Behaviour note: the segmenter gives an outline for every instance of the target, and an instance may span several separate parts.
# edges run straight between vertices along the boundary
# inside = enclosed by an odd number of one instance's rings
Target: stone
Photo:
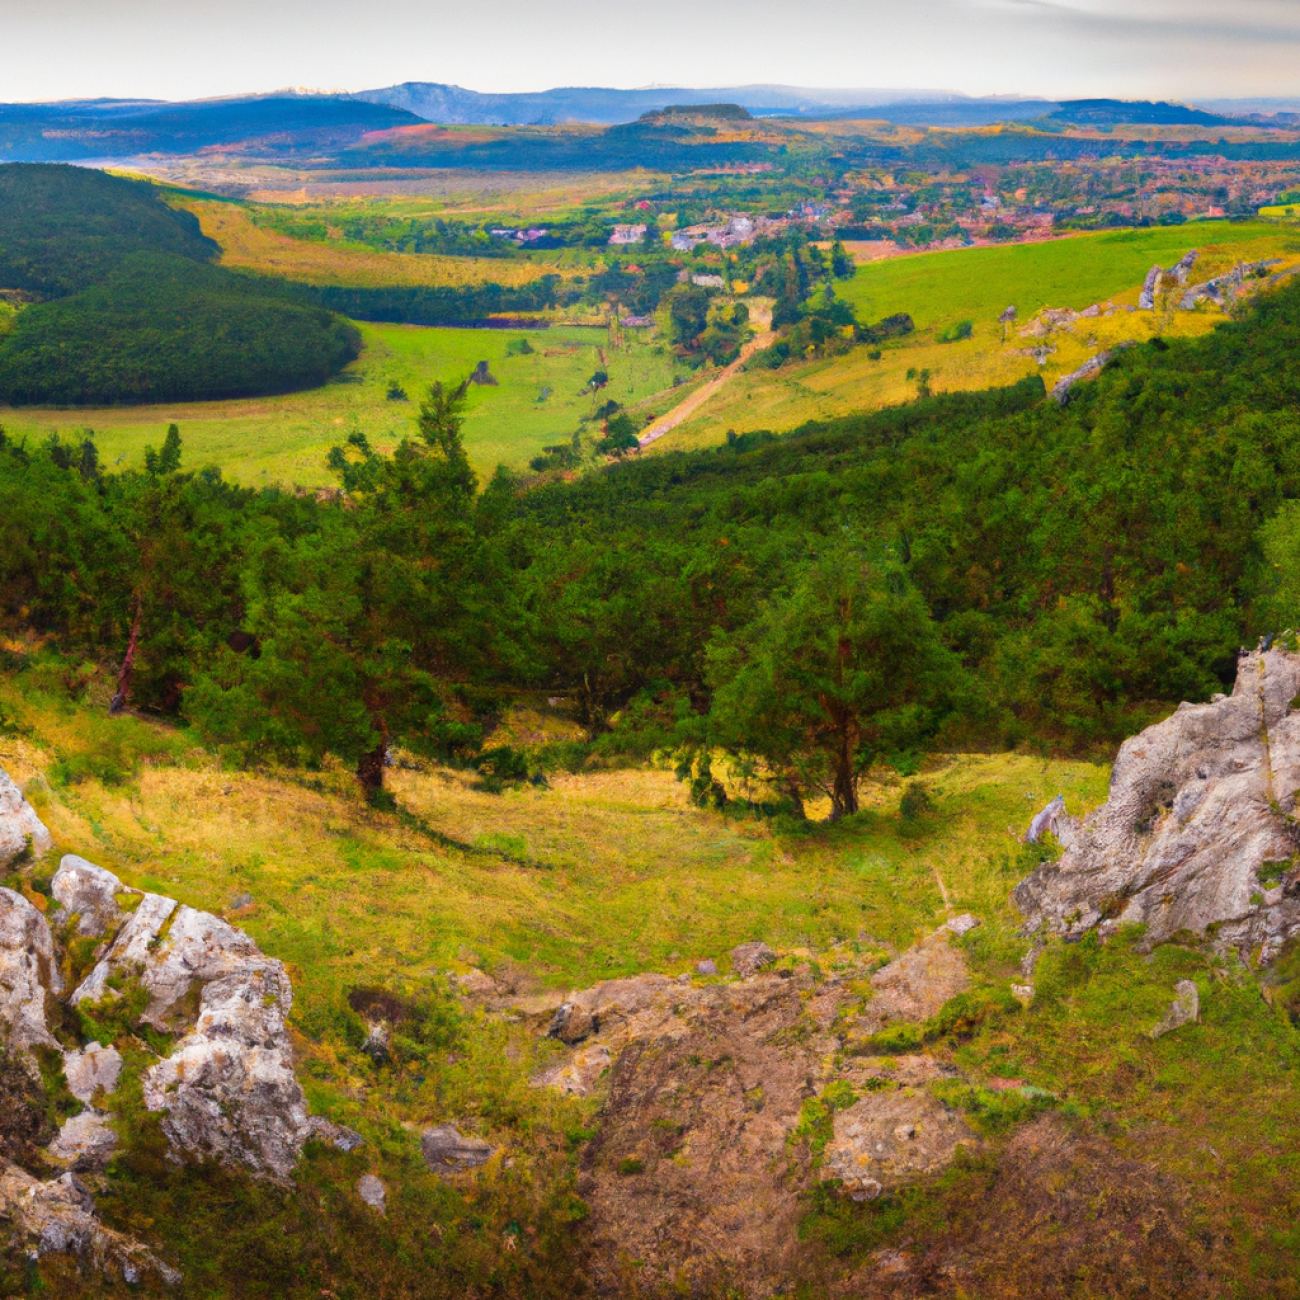
[[[84,1267],[94,1268],[109,1278],[121,1277],[126,1282],[154,1279],[170,1288],[181,1283],[181,1275],[131,1238],[106,1227],[99,1221],[89,1190],[70,1172],[44,1183],[11,1162],[0,1160],[0,1218],[35,1259],[47,1254],[72,1256]]]
[[[177,906],[175,900],[151,893],[145,895],[114,940],[108,952],[97,964],[72,994],[71,1001],[74,1005],[84,1000],[95,1002],[117,995],[108,985],[109,977],[119,971],[132,974],[144,968],[163,927]]]
[[[463,973],[450,972],[447,979],[455,991],[468,998],[480,1000],[488,1000],[500,997],[504,991],[497,982],[480,969],[473,968]]]
[[[10,889],[0,887],[0,1026],[9,1045],[26,1052],[37,1046],[60,1048],[46,1024],[45,1004],[47,993],[62,994],[63,982],[55,957],[51,933],[45,918],[25,897]]]
[[[105,1047],[96,1042],[91,1042],[83,1049],[64,1052],[64,1073],[69,1092],[85,1105],[91,1105],[100,1089],[109,1096],[115,1091],[123,1064],[121,1055],[114,1046]]]
[[[604,1044],[595,1044],[582,1047],[567,1061],[542,1072],[532,1080],[534,1085],[550,1087],[567,1095],[583,1097],[590,1095],[611,1066],[613,1059],[609,1047]]]
[[[1048,395],[1062,405],[1065,403],[1072,388],[1081,381],[1092,378],[1099,374],[1112,355],[1111,351],[1103,350],[1085,361],[1080,367],[1058,379]]]
[[[452,1175],[468,1171],[486,1164],[496,1153],[496,1148],[482,1140],[462,1135],[454,1125],[444,1124],[426,1130],[421,1137],[421,1152],[427,1166],[435,1174]]]
[[[1146,276],[1140,293],[1138,306],[1139,310],[1153,310],[1155,294],[1159,289],[1164,272],[1162,267],[1156,265],[1151,268]]]
[[[385,1214],[386,1190],[384,1183],[376,1176],[372,1174],[365,1174],[357,1182],[357,1192],[362,1201],[373,1208],[381,1215]]]
[[[389,1059],[391,1034],[388,1024],[383,1021],[368,1022],[368,1034],[361,1050],[377,1064],[382,1064]]]
[[[935,1015],[946,1002],[968,988],[969,982],[963,954],[946,941],[950,931],[946,925],[872,975],[870,981],[873,995],[854,1022],[852,1032],[867,1037],[894,1023],[923,1021]]]
[[[202,986],[198,1018],[192,1030],[179,1041],[170,1056],[151,1067],[142,1078],[144,1101],[149,1110],[166,1112],[161,1125],[175,1151],[189,1156],[242,1165],[255,1173],[287,1179],[307,1138],[312,1134],[304,1095],[292,1068],[292,1047],[285,1021],[293,998],[282,964],[265,956],[250,957],[236,969]]]
[[[1199,1020],[1199,995],[1197,986],[1193,981],[1185,979],[1177,982],[1175,986],[1175,997],[1165,1016],[1151,1032],[1151,1037],[1157,1039],[1168,1033],[1185,1025]]]
[[[310,1116],[307,1123],[308,1137],[329,1143],[345,1153],[350,1153],[364,1144],[364,1138],[356,1131],[345,1125],[340,1125],[319,1116]]]
[[[1083,821],[1060,859],[1043,864],[1017,886],[1012,896],[1026,919],[1026,929],[1076,938],[1097,925],[1105,935],[1122,925],[1145,925],[1144,945],[1155,946],[1182,930],[1201,934],[1214,925],[1217,944],[1271,963],[1289,937],[1300,932],[1300,871],[1288,865],[1296,853],[1292,822],[1300,789],[1300,713],[1290,707],[1300,689],[1300,655],[1274,648],[1241,655],[1233,695],[1204,704],[1183,704],[1169,717],[1122,744],[1113,767],[1108,801]]]
[[[765,967],[775,964],[777,958],[776,954],[767,944],[760,941],[754,941],[739,945],[730,952],[733,973],[743,978],[748,978],[756,974]]]
[[[840,1179],[845,1192],[854,1200],[870,1200],[901,1184],[935,1172],[949,1165],[961,1145],[976,1145],[975,1136],[961,1118],[926,1091],[901,1088],[871,1093],[834,1115],[833,1134],[824,1151],[820,1177]]]
[[[47,1149],[48,1153],[55,1161],[69,1165],[76,1172],[102,1171],[117,1148],[118,1137],[110,1125],[108,1116],[96,1110],[88,1109],[66,1120],[57,1136]]]
[[[969,913],[965,913],[951,919],[946,923],[945,928],[954,935],[960,937],[981,925],[980,919]]]
[[[565,1002],[556,1012],[547,1031],[547,1036],[556,1038],[568,1044],[572,1044],[582,1041],[598,1030],[599,1022],[591,1007],[579,1002]]]
[[[1032,818],[1024,839],[1024,843],[1039,843],[1045,834],[1050,833],[1059,838],[1057,833],[1058,823],[1065,817],[1065,804],[1063,796],[1059,794]]]
[[[233,911],[237,911],[252,906],[255,901],[253,896],[247,892],[240,892],[233,897],[228,906],[228,910]]]
[[[29,853],[38,857],[53,848],[53,838],[15,783],[4,771],[0,769],[0,867],[6,867]]]
[[[76,934],[85,937],[101,937],[119,927],[124,917],[117,895],[125,893],[140,894],[138,890],[127,890],[116,875],[78,856],[69,854],[64,856],[52,881],[51,891],[64,916],[78,916]]]
[[[696,964],[696,973],[701,976],[714,976],[718,974],[718,968],[715,962],[711,959],[705,959]]]

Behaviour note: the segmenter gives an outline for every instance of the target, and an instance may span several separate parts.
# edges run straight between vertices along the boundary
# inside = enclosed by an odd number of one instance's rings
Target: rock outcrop
[[[1295,800],[1300,789],[1300,710],[1291,708],[1300,690],[1300,655],[1276,649],[1242,654],[1233,695],[1198,705],[1184,703],[1173,715],[1122,744],[1113,769],[1108,801],[1069,833],[1069,845],[1059,860],[1043,864],[1016,888],[1013,897],[1027,919],[1027,926],[1075,938],[1096,925],[1105,933],[1128,923],[1146,925],[1146,942],[1155,945],[1182,931],[1206,934],[1268,963],[1300,928],[1300,831]]]
[[[0,868],[8,866],[28,853],[38,856],[49,851],[53,844],[52,836],[9,775],[0,769]]]
[[[48,1254],[71,1255],[83,1264],[133,1286],[152,1281],[175,1287],[181,1280],[180,1275],[137,1242],[104,1226],[97,1217],[92,1195],[72,1172],[45,1183],[10,1162],[0,1159],[0,1236],[6,1237],[11,1247],[24,1248],[33,1259]]]
[[[59,1046],[48,1028],[46,1013],[46,998],[63,993],[63,982],[55,956],[51,932],[44,916],[22,895],[8,888],[0,888],[0,1034],[11,1049],[26,1053],[38,1046],[57,1050]]]
[[[278,1178],[287,1178],[309,1136],[329,1136],[308,1118],[305,1098],[295,1076],[286,1019],[292,1004],[292,989],[282,963],[263,954],[249,936],[219,918],[158,895],[126,890],[116,876],[77,857],[65,858],[51,886],[63,919],[80,933],[104,938],[108,949],[71,996],[73,1004],[119,997],[113,985],[135,979],[148,996],[140,1021],[158,1031],[183,1033],[172,1052],[147,1070],[142,1080],[145,1105],[151,1110],[165,1113],[162,1125],[177,1158],[214,1159]],[[120,897],[138,903],[128,916],[121,911]],[[113,924],[126,918],[114,937]]]

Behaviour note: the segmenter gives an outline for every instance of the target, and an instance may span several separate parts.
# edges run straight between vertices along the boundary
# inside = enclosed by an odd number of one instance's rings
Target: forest
[[[232,486],[216,467],[185,465],[181,429],[136,472],[105,472],[92,441],[0,444],[0,582],[6,623],[39,632],[52,656],[123,664],[119,694],[138,708],[183,717],[243,761],[345,759],[373,797],[383,798],[383,760],[391,745],[526,776],[510,758],[483,756],[480,737],[514,691],[542,687],[575,699],[589,741],[531,761],[581,764],[590,754],[675,752],[699,799],[723,798],[708,768],[725,751],[753,776],[760,799],[797,816],[810,795],[830,795],[835,816],[854,812],[857,784],[874,763],[904,769],[932,747],[1028,747],[1048,752],[1099,753],[1182,699],[1204,699],[1234,678],[1237,649],[1295,615],[1276,594],[1261,529],[1300,488],[1295,416],[1300,290],[1276,292],[1200,341],[1154,342],[1122,352],[1063,406],[1045,399],[1037,376],[1005,390],[939,396],[782,435],[742,434],[720,448],[613,465],[577,480],[527,488],[503,469],[481,486],[469,466],[460,433],[465,384],[435,384],[421,408],[417,435],[384,456],[357,433],[330,453],[338,491],[314,495]],[[1267,534],[1274,549],[1289,546],[1285,512]]]
[[[239,275],[210,263],[218,250],[191,215],[166,206],[151,185],[74,166],[0,165],[0,282],[31,300],[0,333],[0,399],[9,403],[106,404],[205,399],[278,393],[321,384],[356,357],[361,343],[354,327],[292,286],[262,277]]]

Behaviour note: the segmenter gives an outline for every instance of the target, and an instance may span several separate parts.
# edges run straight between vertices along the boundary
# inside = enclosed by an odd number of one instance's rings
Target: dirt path
[[[729,382],[755,352],[771,345],[775,340],[776,334],[770,330],[757,336],[744,346],[736,360],[724,368],[711,380],[702,386],[653,424],[639,439],[639,444],[643,448],[653,443],[685,421]]]

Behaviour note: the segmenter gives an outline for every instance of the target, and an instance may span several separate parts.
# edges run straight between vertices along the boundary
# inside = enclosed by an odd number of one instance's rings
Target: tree
[[[708,651],[708,675],[715,692],[710,713],[710,738],[790,795],[800,807],[805,793],[817,789],[832,798],[832,820],[858,811],[858,780],[876,759],[920,749],[934,736],[961,688],[963,674],[955,657],[944,647],[924,602],[893,557],[867,558],[850,545],[841,545],[815,562],[789,594],[772,600],[756,621],[732,637],[717,636]]]
[[[477,482],[461,438],[467,381],[452,389],[435,382],[419,411],[419,441],[404,440],[391,456],[380,456],[358,432],[329,456],[349,495],[349,510],[321,510],[310,529],[295,537],[273,535],[251,553],[245,572],[246,631],[258,648],[256,656],[228,652],[186,700],[190,712],[213,738],[236,741],[249,751],[320,758],[328,750],[354,765],[360,787],[372,801],[381,796],[386,750],[396,741],[423,752],[445,755],[474,741],[473,729],[447,717],[442,682],[467,663],[488,662],[510,638],[496,634],[492,617],[511,618],[509,600],[501,600],[493,575],[482,566],[474,513]]]
[[[852,279],[856,271],[856,264],[841,241],[836,240],[832,246],[831,253],[831,269],[834,277],[838,279]]]

